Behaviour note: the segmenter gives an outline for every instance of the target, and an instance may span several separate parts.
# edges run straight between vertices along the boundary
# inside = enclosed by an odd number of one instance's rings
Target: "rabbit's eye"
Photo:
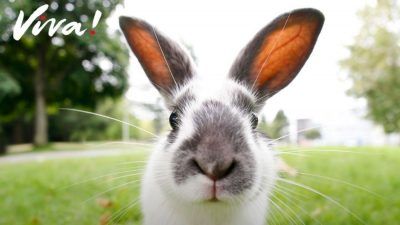
[[[258,122],[258,116],[257,118],[256,114],[252,113],[251,116],[251,125],[253,129],[257,128]]]
[[[178,114],[176,112],[172,112],[169,118],[169,122],[171,127],[174,129],[176,129],[178,126]]]

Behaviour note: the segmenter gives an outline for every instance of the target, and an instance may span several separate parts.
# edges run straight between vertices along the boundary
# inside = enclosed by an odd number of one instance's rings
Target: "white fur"
[[[174,143],[166,147],[166,139],[161,140],[159,146],[152,154],[143,179],[141,191],[141,203],[144,216],[144,225],[261,225],[265,223],[268,205],[268,197],[276,179],[276,168],[274,155],[265,140],[255,138],[251,132],[250,119],[244,117],[241,111],[231,104],[230,99],[234,90],[239,89],[247,93],[255,99],[244,87],[228,79],[220,83],[214,82],[206,82],[202,80],[194,80],[176,93],[176,97],[188,89],[196,96],[196,101],[184,110],[180,131]],[[245,135],[251,151],[256,161],[255,170],[255,181],[252,187],[239,196],[234,196],[219,189],[217,181],[218,198],[221,202],[210,202],[204,201],[210,197],[213,182],[203,175],[197,175],[190,178],[182,185],[175,185],[172,172],[173,166],[173,156],[178,146],[195,132],[192,114],[200,107],[202,102],[210,99],[216,100],[231,106],[233,112],[239,114],[241,119],[238,123],[243,123],[246,128]]]

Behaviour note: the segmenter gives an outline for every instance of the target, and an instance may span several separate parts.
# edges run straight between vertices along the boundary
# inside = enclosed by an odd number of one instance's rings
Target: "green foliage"
[[[288,130],[289,123],[287,118],[283,111],[284,110],[279,110],[276,115],[274,119],[271,123],[268,123],[264,117],[261,118],[261,123],[260,121],[259,129],[267,133],[268,136],[272,139],[276,139],[281,137],[287,134],[288,132],[287,128]],[[287,138],[283,138],[283,140],[285,139]]]
[[[304,137],[309,140],[315,140],[321,138],[321,134],[319,130],[315,129],[310,129],[312,130],[309,130],[305,132],[304,133]]]
[[[14,96],[20,93],[21,92],[21,88],[15,79],[14,79],[6,73],[4,72],[6,71],[0,71],[0,101],[1,103],[2,99],[7,97],[8,96]]]
[[[400,30],[398,29],[400,25],[400,6],[398,1],[384,0],[379,0],[375,6],[369,6],[360,12],[360,16],[363,21],[363,25],[353,44],[349,46],[350,56],[341,62],[342,67],[348,70],[353,84],[348,93],[353,96],[366,99],[368,108],[368,117],[377,123],[382,125],[386,133],[400,132],[400,106],[399,102],[400,96]]]
[[[0,127],[0,155],[1,155],[5,154],[7,149],[6,148],[6,144],[7,144],[5,139],[4,136],[4,135],[2,127]]]
[[[45,96],[47,105],[47,114],[54,115],[58,114],[57,107],[83,107],[94,110],[101,99],[120,97],[127,87],[127,79],[126,68],[128,64],[128,52],[121,42],[119,33],[110,33],[106,24],[106,20],[115,8],[123,0],[93,0],[89,1],[81,0],[28,1],[16,0],[2,0],[0,4],[0,109],[0,124],[13,123],[20,118],[29,118],[29,123],[32,123],[34,111],[35,95],[34,75],[40,70],[44,71]],[[47,32],[48,26],[37,36],[32,36],[30,28],[18,42],[12,38],[12,30],[20,9],[25,13],[25,21],[32,12],[46,3],[50,3],[50,7],[46,13],[46,18],[55,18],[58,22],[63,18],[67,18],[67,22],[78,21],[82,23],[82,28],[91,29],[93,17],[97,9],[103,13],[99,23],[95,29],[97,34],[91,37],[87,31],[81,38],[73,33],[67,36],[58,33],[53,37],[49,37]],[[73,7],[72,12],[65,9]]]

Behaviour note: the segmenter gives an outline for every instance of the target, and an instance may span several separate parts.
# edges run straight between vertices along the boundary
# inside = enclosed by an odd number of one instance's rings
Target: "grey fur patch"
[[[190,103],[196,100],[195,96],[189,91],[191,90],[187,90],[177,98],[173,104],[172,109],[174,113],[175,111],[178,115],[178,118],[182,116],[184,112],[184,109],[190,105]],[[167,139],[167,146],[173,143],[175,140],[179,131],[179,127],[178,125],[177,129],[174,129],[168,134]]]
[[[196,99],[194,95],[192,94],[190,90],[187,90],[179,96],[175,101],[173,105],[173,110],[178,113],[181,114],[183,114],[184,108],[185,108],[190,105],[190,103],[195,101]]]
[[[255,109],[255,102],[253,102],[252,98],[248,94],[244,93],[240,90],[238,90],[234,92],[232,98],[232,104],[236,106],[241,110],[246,111],[244,112],[250,113],[254,111]]]
[[[184,86],[193,76],[195,73],[194,68],[189,57],[182,49],[178,44],[173,41],[162,35],[157,31],[156,31],[158,39],[166,60],[167,61],[172,74],[173,78],[176,82],[178,86],[177,88]]]
[[[192,176],[200,173],[199,169],[193,162],[194,159],[199,160],[206,165],[215,166],[222,165],[230,160],[234,160],[235,166],[231,172],[225,177],[218,181],[224,190],[232,194],[238,194],[251,187],[254,182],[255,160],[250,150],[243,132],[244,129],[242,124],[238,122],[240,120],[239,116],[234,114],[228,106],[220,102],[212,101],[204,102],[200,110],[194,112],[194,118],[195,134],[184,142],[175,153],[173,161],[174,165],[174,180],[178,185],[183,183]]]

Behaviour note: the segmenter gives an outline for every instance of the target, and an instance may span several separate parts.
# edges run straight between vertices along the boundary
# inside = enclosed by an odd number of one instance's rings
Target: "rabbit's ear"
[[[261,30],[247,46],[243,50],[235,62],[230,71],[230,77],[245,84],[259,95],[260,102],[278,92],[292,81],[300,70],[308,58],[315,44],[324,22],[324,16],[320,11],[313,9],[300,9],[280,16]]]
[[[151,25],[144,21],[137,19],[126,17],[120,17],[119,20],[120,26],[125,36],[127,41],[133,52],[137,57],[149,79],[158,90],[166,97],[170,97],[174,90],[189,80],[195,73],[191,60],[184,50],[179,45],[160,33]]]

